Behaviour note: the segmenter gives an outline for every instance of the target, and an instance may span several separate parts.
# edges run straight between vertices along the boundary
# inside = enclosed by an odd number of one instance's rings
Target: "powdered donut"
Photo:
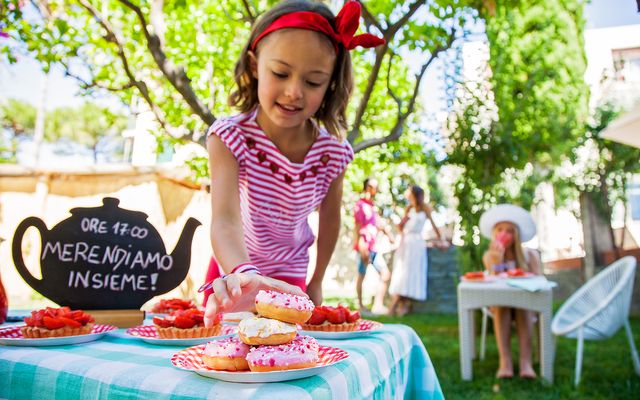
[[[297,336],[291,343],[275,346],[261,346],[256,348],[252,348],[246,358],[251,372],[264,372],[308,368],[317,365],[318,359],[318,351],[319,347],[317,342],[314,338],[307,336]]]
[[[272,319],[265,318],[254,317],[248,318],[241,321],[238,326],[238,335],[243,342],[249,345],[277,345],[291,342],[297,334],[297,326]]]
[[[250,347],[242,342],[238,337],[231,337],[223,339],[208,342],[203,352],[202,358],[205,364],[209,367],[216,370],[240,371],[249,369],[246,357],[250,349]]]
[[[251,312],[234,312],[232,313],[225,313],[222,315],[222,319],[223,323],[236,324],[240,322],[241,320],[255,316],[255,314]]]
[[[260,290],[256,296],[255,302],[258,313],[264,317],[271,318],[286,322],[297,324],[304,324],[311,316],[314,305],[312,301],[306,297],[272,291]]]

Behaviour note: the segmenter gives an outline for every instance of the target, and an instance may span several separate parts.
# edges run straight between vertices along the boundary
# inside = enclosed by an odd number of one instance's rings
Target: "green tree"
[[[102,89],[116,93],[128,105],[134,96],[141,96],[164,130],[175,136],[196,139],[217,116],[231,113],[225,100],[234,84],[232,77],[233,65],[248,35],[251,23],[263,11],[274,5],[276,1],[207,0],[201,1],[180,0],[106,1],[76,0],[32,1],[38,12],[36,18],[24,19],[19,0],[9,0],[11,6],[0,9],[0,17],[8,24],[4,30],[23,45],[19,49],[36,57],[46,70],[53,64],[62,65],[68,75],[76,78],[87,93]],[[357,90],[350,114],[349,140],[357,151],[398,140],[406,131],[415,113],[420,84],[428,67],[438,55],[450,47],[454,40],[464,36],[466,22],[474,17],[467,7],[468,1],[459,1],[454,4],[440,0],[427,2],[414,1],[363,2],[363,15],[366,30],[382,34],[388,43],[375,50],[357,50],[353,52],[357,83]],[[410,69],[404,59],[408,51],[420,51],[420,64]],[[6,60],[12,61],[16,56],[9,50],[4,50]]]
[[[4,131],[0,133],[0,163],[15,163],[17,150],[17,137],[23,135],[32,135],[34,130],[36,117],[36,109],[28,103],[17,99],[9,99],[0,106],[0,127]]]
[[[609,102],[600,105],[595,109],[584,134],[564,159],[570,163],[571,168],[556,168],[553,179],[558,204],[565,204],[578,200],[580,205],[579,216],[583,224],[585,251],[585,272],[587,277],[594,275],[596,265],[603,265],[602,253],[609,251],[619,253],[620,249],[615,240],[612,225],[612,207],[618,202],[624,203],[626,215],[627,185],[633,174],[640,174],[640,149],[610,141],[601,137],[603,130],[624,111],[615,104]]]
[[[17,99],[8,99],[5,104],[0,104],[0,123],[2,127],[10,131],[13,135],[17,136],[25,134],[32,135],[35,125],[36,115],[36,111],[35,107],[28,103]]]
[[[481,242],[477,226],[481,213],[495,203],[510,202],[529,208],[534,200],[533,193],[538,182],[548,179],[563,154],[568,153],[584,132],[587,115],[588,92],[583,76],[586,65],[583,47],[583,0],[511,1],[497,3],[491,0],[487,0],[476,4],[485,22],[490,54],[488,88],[472,88],[466,91],[466,100],[462,101],[452,122],[450,139],[452,145],[444,164],[459,166],[460,171],[454,190],[458,203],[465,249],[461,252],[466,268],[478,268],[486,242]]]
[[[127,124],[126,116],[113,112],[105,107],[99,106],[93,103],[85,103],[78,107],[62,107],[49,112],[46,118],[45,139],[50,142],[66,139],[85,146],[92,151],[94,162],[97,162],[98,155],[101,151],[101,146],[116,139]]]

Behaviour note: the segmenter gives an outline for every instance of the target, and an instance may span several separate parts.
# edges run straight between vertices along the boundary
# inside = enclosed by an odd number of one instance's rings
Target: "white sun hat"
[[[499,204],[484,212],[481,217],[479,225],[481,234],[490,239],[492,238],[492,232],[495,225],[501,222],[510,222],[518,227],[521,241],[524,242],[531,240],[536,234],[536,226],[530,213],[524,209],[518,206],[510,204]]]

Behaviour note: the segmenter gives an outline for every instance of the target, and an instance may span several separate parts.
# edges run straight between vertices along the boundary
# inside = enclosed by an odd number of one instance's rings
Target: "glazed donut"
[[[252,348],[246,358],[251,372],[264,372],[305,368],[316,366],[318,362],[318,343],[314,338],[307,336],[297,336],[291,343],[275,346],[263,346]]]
[[[232,313],[225,313],[222,315],[222,319],[223,323],[234,324],[238,324],[241,320],[255,316],[256,315],[251,312],[234,312]]]
[[[278,345],[291,342],[297,336],[297,326],[273,319],[254,317],[242,319],[238,326],[238,334],[243,343],[250,345]]]
[[[203,362],[210,368],[217,370],[240,371],[249,369],[246,357],[250,349],[250,347],[242,342],[238,337],[230,337],[221,340],[209,341],[206,345],[202,355]]]
[[[304,324],[311,316],[314,305],[312,301],[306,297],[272,291],[260,290],[256,296],[255,300],[256,308],[259,314],[265,317],[296,324]]]

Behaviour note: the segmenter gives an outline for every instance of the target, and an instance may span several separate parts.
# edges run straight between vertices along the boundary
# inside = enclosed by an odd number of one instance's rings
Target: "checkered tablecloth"
[[[364,338],[344,340],[320,340],[320,344],[342,348],[349,352],[349,358],[329,367],[318,376],[277,383],[253,384],[230,383],[207,378],[172,366],[170,359],[181,347],[155,346],[123,334],[124,330],[113,331],[100,340],[83,344],[48,347],[26,347],[0,346],[0,398],[17,399],[141,399],[191,399],[202,398],[239,400],[248,399],[304,400],[309,399],[444,399],[436,373],[425,348],[413,329],[404,325],[384,325],[380,330]]]

